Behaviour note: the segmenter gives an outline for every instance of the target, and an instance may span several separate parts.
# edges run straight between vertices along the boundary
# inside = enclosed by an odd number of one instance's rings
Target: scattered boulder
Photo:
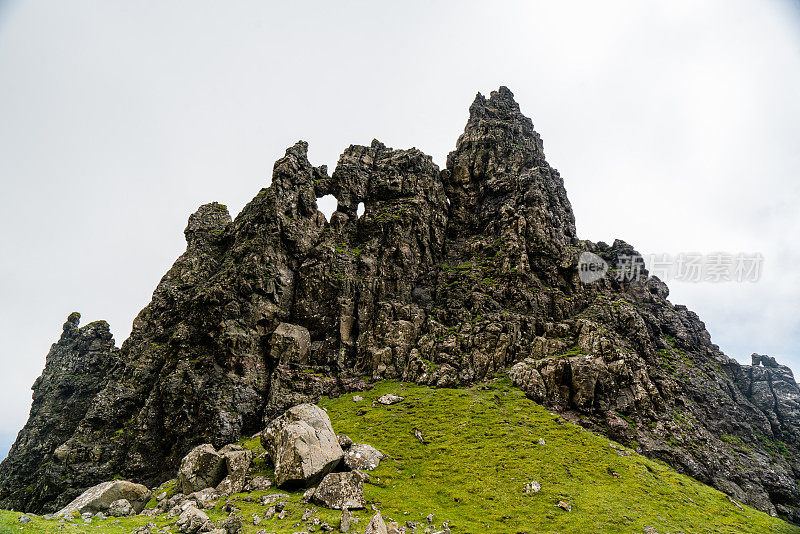
[[[570,512],[572,508],[570,504],[564,501],[559,501],[556,506],[568,512]]]
[[[404,397],[396,395],[392,393],[387,393],[377,399],[377,402],[384,405],[391,405],[399,403],[403,401]]]
[[[379,463],[386,456],[370,445],[366,444],[353,444],[347,451],[344,456],[344,462],[351,470],[373,470],[378,467]]]
[[[114,501],[109,505],[108,510],[108,515],[115,517],[120,517],[133,515],[136,513],[133,506],[131,504],[127,499],[119,499]]]
[[[272,482],[270,478],[266,476],[257,475],[248,480],[248,481],[245,485],[244,491],[258,491],[270,489],[272,486]]]
[[[225,459],[227,470],[231,483],[231,493],[237,493],[243,491],[246,482],[247,472],[251,464],[253,455],[252,451],[235,444],[229,444],[222,448],[219,452]]]
[[[361,402],[365,399],[363,397],[359,395],[355,395],[354,397],[353,395],[353,401],[356,402]]]
[[[360,474],[356,472],[348,472],[344,473],[330,473],[324,477],[311,498],[316,503],[327,508],[340,509],[361,509],[365,507],[365,501],[363,491],[363,480]]]
[[[313,404],[302,404],[293,407],[271,422],[262,435],[262,443],[269,445],[268,451],[275,467],[275,479],[278,486],[302,485],[307,487],[315,484],[336,467],[342,459],[343,452],[331,425],[330,419],[324,410]]]
[[[242,530],[242,519],[237,514],[232,512],[228,516],[226,519],[221,522],[220,527],[228,534],[239,534]]]
[[[98,512],[106,512],[113,502],[120,499],[127,499],[137,513],[141,512],[150,496],[150,492],[146,486],[123,480],[115,480],[101,483],[88,489],[78,497],[56,513],[57,518],[68,515],[75,511],[82,514],[88,512],[92,514]]]
[[[148,522],[147,524],[134,530],[133,530],[131,534],[152,534],[153,530],[157,528],[156,524],[152,522]]]
[[[365,530],[364,534],[388,534],[386,525],[380,513],[381,512],[376,512],[374,516],[371,519]]]
[[[351,445],[352,447],[353,443],[352,439],[348,436],[344,434],[341,434],[337,436],[337,438],[340,445],[340,446],[343,450],[347,450]]]
[[[274,493],[276,494],[263,495],[261,498],[261,505],[266,506],[274,504],[279,503],[279,501],[287,500],[291,497],[287,494],[283,493]]]
[[[191,450],[182,460],[177,477],[179,490],[186,495],[210,487],[216,487],[225,477],[226,466],[224,457],[218,453],[211,444],[202,444]]]
[[[18,519],[18,522],[24,524],[29,522],[32,521],[32,517],[26,514],[22,514]]]
[[[206,488],[205,489],[195,492],[187,496],[187,500],[192,500],[196,502],[199,507],[206,508],[213,507],[216,499],[218,499],[221,495],[215,488]]]
[[[192,505],[187,507],[180,515],[175,525],[179,532],[186,534],[195,534],[202,531],[200,530],[209,523],[209,519],[207,515],[196,507]]]

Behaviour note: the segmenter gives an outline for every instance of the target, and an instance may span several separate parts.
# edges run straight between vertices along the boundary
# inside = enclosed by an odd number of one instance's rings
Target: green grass
[[[394,382],[381,382],[372,390],[361,394],[365,400],[356,404],[350,395],[322,400],[338,433],[346,433],[357,442],[368,442],[389,455],[373,473],[364,490],[369,503],[378,505],[384,515],[399,521],[422,521],[430,513],[434,513],[437,525],[448,519],[454,534],[591,533],[641,533],[647,524],[664,533],[800,533],[799,528],[747,507],[742,512],[725,495],[661,464],[633,453],[626,457],[617,454],[626,448],[565,421],[524,397],[503,378],[469,389],[435,389]],[[69,525],[59,532],[57,522],[38,518],[19,529],[18,513],[0,512],[0,532],[47,533],[126,533],[154,518],[140,517],[106,520],[88,525]],[[291,493],[286,520],[269,520],[256,527],[250,521],[253,513],[265,513],[257,497],[269,491],[232,496],[245,521],[245,534],[254,534],[260,527],[281,534],[306,530],[296,526],[307,505],[300,501],[300,492]],[[405,401],[396,405],[372,407],[372,401],[388,391],[405,396]],[[319,518],[338,528],[339,512],[317,508]],[[354,514],[362,520],[350,531],[362,532],[371,513],[360,510]],[[524,494],[524,484],[536,479],[541,485],[540,493]],[[214,521],[224,517],[221,498],[216,509],[207,512]],[[241,441],[257,454],[263,451],[257,439]],[[412,434],[419,427],[429,444],[420,444]],[[573,505],[570,513],[555,506],[561,499]],[[174,523],[175,518],[154,520],[159,526]],[[268,473],[266,466],[259,464],[261,473]],[[547,441],[544,446],[538,444],[539,437]]]

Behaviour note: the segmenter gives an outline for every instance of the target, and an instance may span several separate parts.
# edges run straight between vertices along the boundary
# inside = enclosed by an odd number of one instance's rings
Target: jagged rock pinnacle
[[[800,468],[793,459],[800,455],[800,391],[788,369],[761,357],[770,367],[740,365],[721,353],[695,313],[667,301],[667,285],[642,271],[642,279],[618,280],[611,275],[623,256],[637,255],[633,247],[619,240],[610,245],[579,240],[562,178],[545,160],[541,139],[506,87],[475,97],[466,126],[442,171],[419,149],[395,150],[379,142],[346,148],[332,174],[308,162],[308,144],[300,140],[274,164],[271,187],[262,189],[232,222],[223,205],[206,204],[190,217],[186,231],[187,248],[161,280],[150,303],[137,315],[131,335],[118,351],[104,322],[78,327],[79,315],[71,315],[36,384],[30,419],[0,470],[0,506],[36,512],[58,509],[89,486],[120,476],[152,486],[171,478],[185,454],[203,442],[218,448],[258,431],[287,407],[369,387],[368,380],[400,379],[444,388],[472,384],[505,372],[534,400],[589,428],[629,445],[764,511],[800,521]],[[577,259],[585,251],[609,263],[609,273],[590,284],[581,282]],[[317,210],[316,198],[333,194],[339,204],[329,221]],[[751,453],[742,456],[734,444],[744,443]]]

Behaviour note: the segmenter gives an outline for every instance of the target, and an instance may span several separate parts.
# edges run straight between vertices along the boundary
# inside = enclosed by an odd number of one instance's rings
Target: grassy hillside
[[[663,465],[630,452],[623,447],[566,422],[531,402],[503,378],[471,389],[436,389],[385,381],[362,395],[365,400],[356,404],[350,396],[322,401],[338,433],[346,433],[357,442],[369,442],[392,457],[383,461],[364,489],[369,502],[379,506],[384,515],[402,522],[420,521],[433,512],[437,526],[447,519],[454,534],[585,533],[642,533],[647,525],[662,533],[799,533],[800,529],[750,508],[739,509],[725,495]],[[126,533],[154,518],[141,517],[95,521],[91,525],[67,524],[60,531],[57,522],[38,518],[22,527],[16,521],[20,513],[0,512],[0,532],[51,533],[95,532]],[[269,520],[256,527],[250,521],[252,514],[265,512],[256,498],[251,502],[244,500],[267,492],[233,495],[246,521],[245,533],[253,534],[260,528],[281,534],[301,531],[297,524],[307,505],[300,501],[300,493],[292,493],[285,521]],[[406,401],[392,406],[372,406],[372,401],[388,391],[404,396]],[[318,509],[317,516],[337,528],[339,512]],[[353,514],[362,519],[351,531],[362,533],[370,514],[364,511]],[[526,482],[539,481],[541,492],[524,493]],[[215,520],[223,517],[222,500],[208,515]],[[419,428],[429,444],[418,443],[412,429]],[[560,500],[571,504],[570,513],[555,506]],[[175,522],[164,517],[154,520],[161,527]],[[257,439],[242,443],[261,452]]]

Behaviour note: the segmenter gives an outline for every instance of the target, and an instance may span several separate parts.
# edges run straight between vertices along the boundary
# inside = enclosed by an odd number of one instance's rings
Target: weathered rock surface
[[[108,512],[111,505],[116,502],[123,499],[127,501],[137,513],[141,511],[150,496],[150,491],[143,485],[121,480],[115,480],[101,483],[87,490],[66,506],[57,512],[56,516],[61,517],[75,512],[86,513]]]
[[[342,473],[330,473],[325,476],[320,483],[313,494],[312,500],[319,505],[334,509],[360,509],[365,507],[365,500],[363,492],[363,479],[361,474],[357,472],[344,472]]]
[[[188,506],[179,516],[175,525],[179,532],[186,534],[195,534],[202,531],[205,525],[209,524],[210,521],[208,517],[205,513],[194,506]]]
[[[321,408],[312,404],[302,404],[291,408],[282,415],[272,421],[262,434],[262,439],[275,467],[275,478],[277,486],[294,485],[310,486],[315,484],[336,467],[342,458],[343,453],[327,413]]]
[[[344,461],[348,468],[352,470],[364,470],[371,471],[378,467],[379,463],[386,456],[370,445],[366,444],[353,444],[344,455]]]
[[[387,534],[387,527],[383,518],[380,512],[376,512],[368,524],[363,534]]]
[[[192,449],[183,459],[177,474],[178,486],[181,492],[188,494],[210,487],[215,487],[226,477],[226,458],[217,452],[211,444],[203,444]]]
[[[219,451],[223,458],[224,458],[230,483],[229,493],[237,493],[243,491],[247,481],[247,473],[252,460],[252,451],[243,448],[237,445],[229,444],[224,447]]]
[[[108,510],[108,515],[110,516],[119,517],[133,515],[136,513],[135,509],[127,499],[119,499],[114,501],[109,505]]]
[[[513,381],[534,399],[582,425],[632,446],[728,493],[737,500],[800,522],[800,391],[790,371],[771,358],[757,355],[752,366],[740,365],[720,351],[695,313],[669,302],[667,285],[640,268],[641,278],[616,279],[635,249],[619,239],[611,245],[579,240],[562,177],[545,160],[542,142],[506,87],[473,101],[466,126],[442,171],[419,149],[393,150],[379,142],[346,148],[332,174],[308,162],[306,142],[298,142],[273,166],[272,181],[232,221],[224,205],[208,203],[191,216],[185,232],[187,247],[156,288],[151,302],[136,318],[131,335],[117,351],[104,322],[80,328],[72,315],[35,386],[30,418],[0,470],[0,507],[36,512],[56,510],[94,484],[120,475],[153,486],[172,476],[189,450],[205,442],[217,449],[259,430],[291,406],[317,401],[322,395],[352,394],[368,386],[363,377],[402,379],[444,388],[470,384],[510,368]],[[609,272],[591,285],[580,281],[577,258],[586,251],[609,263]],[[317,209],[316,198],[333,194],[339,203],[329,222]],[[311,439],[315,431],[297,429],[292,439]],[[335,454],[311,470],[323,476]],[[284,475],[284,480],[307,480],[305,472]]]
[[[0,500],[5,508],[40,511],[39,503],[57,501],[62,506],[79,495],[86,488],[100,481],[95,479],[81,487],[65,488],[56,482],[68,474],[61,464],[71,460],[71,450],[63,444],[71,437],[91,406],[93,399],[104,386],[118,359],[118,352],[107,323],[101,320],[79,328],[80,313],[71,313],[63,326],[63,332],[58,342],[53,344],[47,356],[44,370],[33,385],[33,400],[28,421],[19,434],[7,457],[0,465]],[[48,512],[57,508],[51,505]],[[61,459],[53,463],[52,458]]]

